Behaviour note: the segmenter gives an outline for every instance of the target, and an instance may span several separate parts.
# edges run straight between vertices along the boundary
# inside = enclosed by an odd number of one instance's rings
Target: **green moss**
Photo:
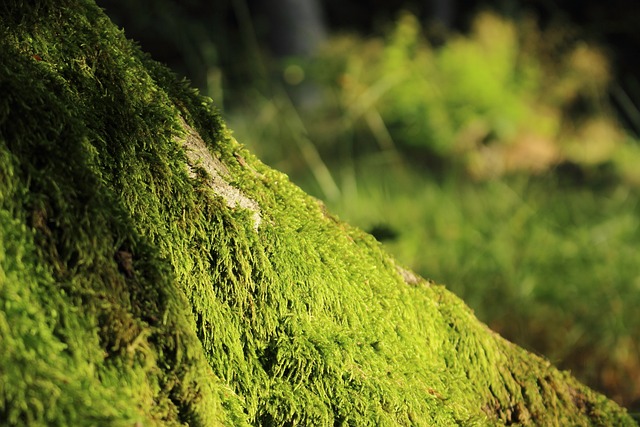
[[[335,219],[318,202],[290,183],[285,175],[267,168],[233,139],[210,103],[142,53],[89,1],[43,2],[34,7],[8,1],[1,13],[0,97],[0,341],[0,417],[10,424],[71,425],[220,425],[462,425],[511,424],[632,425],[624,411],[542,360],[502,340],[476,320],[468,308],[444,288],[413,277],[399,267],[370,236]],[[204,163],[194,166],[184,150],[190,126],[224,167],[216,179]],[[215,191],[228,184],[259,207],[260,222],[252,211]]]

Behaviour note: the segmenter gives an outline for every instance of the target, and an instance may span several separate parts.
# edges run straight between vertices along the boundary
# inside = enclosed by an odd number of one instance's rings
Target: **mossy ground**
[[[318,202],[290,183],[286,176],[263,165],[232,138],[211,104],[139,51],[92,3],[83,1],[40,2],[30,6],[10,1],[0,8],[0,418],[10,425],[475,425],[498,424],[547,425],[633,425],[624,410],[533,355],[505,341],[477,321],[466,305],[443,287],[412,276],[397,265],[370,236],[337,220]],[[221,178],[259,206],[260,222],[256,228],[256,214],[219,196],[204,163],[194,175],[182,142],[189,134],[185,124],[195,130],[229,172]]]

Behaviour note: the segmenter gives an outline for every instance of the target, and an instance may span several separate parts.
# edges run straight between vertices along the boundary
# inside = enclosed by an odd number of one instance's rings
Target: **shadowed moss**
[[[538,358],[507,342],[477,321],[465,304],[448,291],[399,267],[372,237],[335,219],[321,204],[290,183],[286,176],[265,166],[234,140],[209,102],[139,51],[92,3],[83,1],[40,2],[30,6],[10,1],[0,8],[0,308],[0,417],[12,425],[392,425],[633,425],[624,410]]]

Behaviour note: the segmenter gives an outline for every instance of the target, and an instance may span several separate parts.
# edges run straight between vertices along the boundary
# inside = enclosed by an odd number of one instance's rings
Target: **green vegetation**
[[[369,231],[382,224],[395,232],[396,238],[383,241],[388,250],[419,273],[442,283],[465,300],[490,327],[515,342],[543,355],[619,401],[631,406],[640,392],[637,382],[630,380],[640,373],[639,320],[636,309],[640,303],[639,255],[637,249],[640,234],[637,190],[618,185],[596,191],[561,183],[553,176],[542,178],[514,178],[475,183],[449,177],[438,180],[404,168],[400,171],[385,164],[372,168],[379,171],[374,174],[365,167],[359,176],[357,192],[346,193],[332,206],[341,217]],[[379,173],[380,166],[390,172]]]
[[[0,256],[0,418],[6,425],[113,425],[120,426],[173,425],[634,425],[624,410],[544,360],[504,340],[477,320],[462,301],[442,286],[426,281],[398,265],[372,237],[335,219],[322,204],[289,182],[286,176],[265,166],[234,140],[209,102],[139,51],[90,1],[38,2],[4,2],[0,10]]]
[[[532,21],[523,21],[519,26],[490,14],[480,14],[469,36],[453,36],[443,47],[435,48],[426,41],[415,17],[403,13],[394,29],[382,38],[361,39],[353,36],[335,37],[317,59],[306,65],[307,80],[319,87],[321,107],[307,116],[302,112],[306,128],[316,144],[329,155],[342,154],[342,161],[351,161],[352,156],[371,150],[418,154],[432,165],[436,163],[459,169],[476,178],[498,177],[518,172],[541,173],[563,163],[575,164],[585,171],[607,168],[628,182],[640,183],[635,165],[640,159],[640,147],[616,121],[608,102],[607,88],[611,78],[607,59],[600,50],[581,41],[567,40],[561,29],[541,33]],[[277,98],[255,99],[253,112],[231,109],[230,113],[238,133],[244,135],[245,125],[242,116],[249,116],[247,137],[253,141],[253,136],[292,137],[271,121],[274,111],[282,112],[285,101]],[[255,144],[268,159],[281,160],[268,144]],[[346,144],[352,149],[339,151]]]
[[[454,35],[443,46],[435,48],[426,41],[415,17],[405,13],[384,37],[364,39],[353,36],[336,36],[314,62],[297,62],[320,95],[319,108],[309,111],[295,109],[281,92],[274,97],[255,97],[251,108],[231,109],[228,113],[238,136],[270,163],[287,172],[304,188],[328,201],[329,207],[348,221],[366,230],[389,229],[393,239],[384,242],[386,248],[420,274],[445,284],[473,307],[478,316],[510,339],[547,357],[576,374],[579,378],[626,405],[640,409],[640,384],[629,379],[640,377],[640,319],[636,313],[640,302],[640,282],[638,182],[639,142],[618,124],[607,97],[611,66],[601,50],[579,39],[567,28],[549,28],[543,33],[530,18],[516,24],[486,13],[479,16],[468,36]],[[308,155],[311,140],[319,150]]]

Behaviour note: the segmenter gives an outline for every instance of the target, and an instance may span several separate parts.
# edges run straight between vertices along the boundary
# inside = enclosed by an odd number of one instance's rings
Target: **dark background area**
[[[491,10],[513,19],[533,14],[541,26],[562,25],[572,29],[574,37],[599,43],[608,52],[614,66],[615,86],[611,92],[615,106],[631,102],[637,107],[640,99],[640,85],[637,77],[640,71],[640,3],[632,0],[580,1],[529,0],[525,1],[491,0],[454,1],[440,0],[392,2],[381,0],[362,1],[316,0],[228,0],[217,1],[195,0],[160,0],[132,2],[124,0],[98,0],[99,4],[116,24],[124,28],[128,36],[140,42],[141,46],[154,57],[188,78],[205,93],[212,94],[209,70],[213,66],[222,71],[221,78],[226,91],[225,104],[240,94],[246,86],[269,76],[261,61],[255,56],[269,51],[275,58],[296,55],[309,55],[330,32],[357,32],[364,35],[375,34],[390,26],[401,10],[409,10],[422,19],[432,41],[437,45],[452,31],[467,32],[473,18],[481,10]],[[640,117],[630,117],[630,108],[619,108],[621,118],[635,134],[640,133]]]

